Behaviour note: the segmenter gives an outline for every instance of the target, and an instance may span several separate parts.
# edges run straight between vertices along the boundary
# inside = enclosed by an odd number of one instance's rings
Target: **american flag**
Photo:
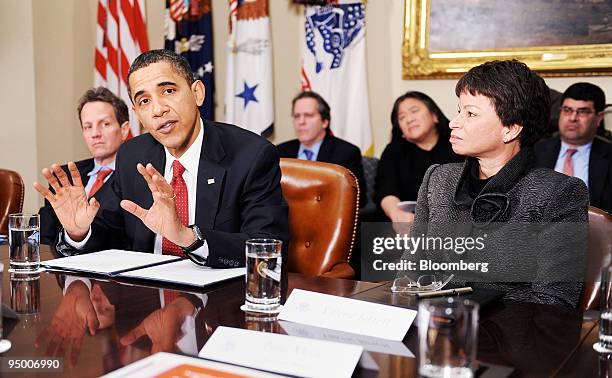
[[[138,55],[149,50],[145,18],[145,0],[98,0],[97,32],[95,56],[94,82],[95,86],[104,86],[123,99],[129,108],[130,101],[127,89],[127,73],[130,65]],[[132,135],[140,135],[140,126],[134,112],[130,109],[130,122]]]
[[[171,18],[175,20],[177,22],[181,21],[183,19],[183,15],[186,13],[188,8],[185,3],[185,0],[170,0],[170,12]]]

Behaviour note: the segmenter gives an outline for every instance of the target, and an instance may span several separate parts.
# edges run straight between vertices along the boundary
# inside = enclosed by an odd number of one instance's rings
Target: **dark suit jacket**
[[[600,137],[596,136],[592,144],[589,160],[589,180],[588,184],[589,190],[590,204],[612,214],[612,144]],[[543,167],[554,169],[561,147],[561,141],[559,136],[554,137],[542,140],[536,144],[535,149],[537,165]]]
[[[40,208],[39,212],[40,218],[40,239],[42,244],[52,245],[56,239],[56,238],[61,227],[61,225],[50,203],[45,198],[44,206]],[[88,179],[87,174],[93,169],[95,164],[93,158],[87,159],[75,162],[75,163],[83,181],[83,185],[87,185]],[[99,202],[104,203],[106,202],[106,189],[112,181],[114,175],[111,175],[94,196]],[[70,177],[67,165],[62,166],[62,168],[68,175]]]
[[[360,207],[366,206],[366,189],[362,163],[362,156],[358,147],[348,142],[334,136],[327,134],[324,139],[317,157],[317,161],[331,163],[340,165],[350,170],[356,177],[358,181],[360,190]],[[300,144],[298,138],[278,145],[277,146],[278,153],[281,158],[297,158]]]
[[[203,140],[198,172],[195,222],[203,233],[209,247],[208,265],[217,268],[245,266],[245,241],[252,238],[271,238],[283,240],[285,254],[288,238],[288,208],[281,193],[279,159],[274,146],[260,136],[232,125],[204,121]],[[120,206],[120,200],[129,199],[145,209],[152,207],[153,198],[145,180],[136,170],[137,163],[151,163],[160,173],[164,172],[166,160],[164,147],[148,133],[131,139],[122,145],[117,156],[115,178],[111,187],[111,197],[99,212],[99,216],[92,225],[92,234],[82,251],[88,252],[102,250],[108,247],[109,242],[118,235],[124,235],[127,239],[129,248],[135,251],[153,252],[155,234],[144,225],[141,220],[124,211]],[[282,262],[288,261],[285,255]]]

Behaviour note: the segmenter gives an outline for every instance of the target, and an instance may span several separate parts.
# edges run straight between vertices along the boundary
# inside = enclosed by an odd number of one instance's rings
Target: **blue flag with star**
[[[186,1],[179,11],[170,12],[170,1],[166,1],[165,30],[165,49],[171,50],[185,57],[191,65],[195,78],[201,80],[205,87],[206,94],[204,102],[200,109],[201,116],[205,119],[214,120],[214,80],[212,15],[211,0],[199,0],[198,2]]]

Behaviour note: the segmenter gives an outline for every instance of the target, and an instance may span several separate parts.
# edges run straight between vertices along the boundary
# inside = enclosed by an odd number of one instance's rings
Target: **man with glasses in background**
[[[601,88],[591,83],[582,82],[571,85],[562,95],[559,119],[559,135],[543,140],[536,144],[535,149],[537,162],[539,166],[551,168],[559,172],[582,179],[587,185],[589,189],[590,204],[608,212],[612,212],[612,144],[607,140],[597,135],[597,130],[604,120],[605,95]]]

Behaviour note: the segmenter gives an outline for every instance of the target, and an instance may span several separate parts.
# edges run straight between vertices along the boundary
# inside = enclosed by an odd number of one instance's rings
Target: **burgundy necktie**
[[[188,226],[189,218],[188,196],[187,187],[182,175],[184,173],[185,169],[179,161],[175,160],[173,163],[173,177],[170,183],[174,191],[175,196],[175,206],[180,220],[183,225]],[[186,257],[181,247],[178,246],[165,238],[162,238],[162,254],[169,255],[173,255],[182,257]]]
[[[176,159],[173,163],[173,176],[170,184],[172,186],[175,196],[175,206],[180,220],[183,225],[188,226],[188,214],[189,214],[187,186],[182,176],[185,170],[184,166]],[[186,257],[181,247],[178,246],[167,239],[163,237],[162,242],[162,254],[167,255],[173,255],[182,257]],[[164,306],[168,305],[178,297],[179,292],[172,290],[163,289],[164,302],[165,302]]]
[[[91,186],[89,197],[93,197],[95,193],[99,190],[104,183],[104,181],[108,175],[110,175],[113,171],[112,169],[104,168],[99,171],[98,172],[96,179],[92,187]]]
[[[569,149],[566,151],[566,155],[563,168],[563,173],[569,176],[573,176],[574,175],[573,164],[572,156],[577,152],[577,149]]]

